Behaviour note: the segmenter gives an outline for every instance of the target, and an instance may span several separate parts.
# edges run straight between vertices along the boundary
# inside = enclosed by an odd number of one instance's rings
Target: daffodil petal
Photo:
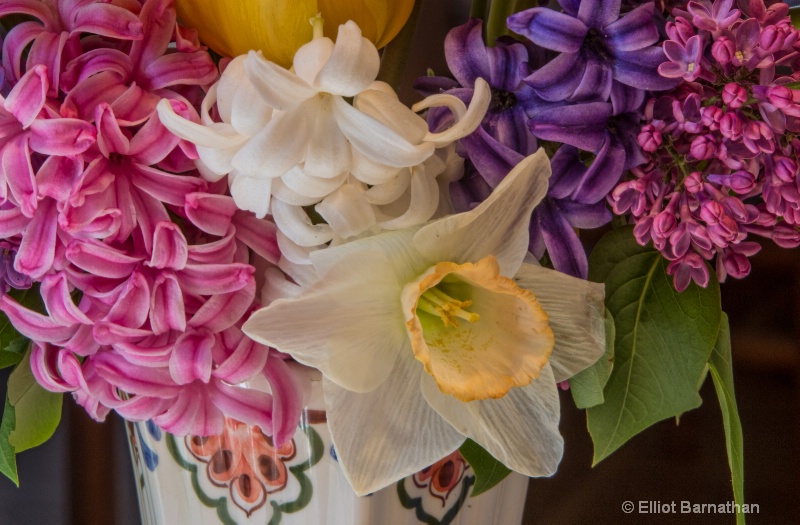
[[[546,153],[541,149],[536,153],[523,159],[503,180],[485,201],[472,210],[437,220],[421,228],[414,237],[414,244],[424,256],[435,261],[474,262],[492,254],[497,258],[502,276],[514,276],[527,251],[529,236],[529,223],[533,209],[547,193],[550,167]]]
[[[427,467],[456,450],[464,442],[464,437],[443,420],[428,404],[420,393],[420,374],[425,375],[420,364],[412,359],[406,358],[399,360],[393,372],[381,386],[368,394],[359,394],[340,387],[326,378],[323,382],[329,427],[339,462],[346,477],[357,494],[362,495],[373,492]],[[369,425],[369,432],[363,431],[366,421]]]
[[[280,111],[285,111],[316,95],[317,91],[295,74],[264,58],[258,52],[250,51],[244,64],[247,77],[263,100],[273,108]]]
[[[427,143],[416,145],[409,142],[399,134],[383,125],[377,120],[357,110],[339,97],[333,97],[337,121],[341,130],[354,147],[372,161],[394,167],[404,167],[417,165],[425,161],[433,152],[435,148],[433,144]]]
[[[264,218],[268,212],[270,203],[270,194],[271,179],[254,179],[243,174],[239,174],[234,176],[230,177],[230,188],[231,194],[236,204],[240,209],[253,212],[259,218]]]
[[[301,246],[311,247],[326,243],[333,238],[333,233],[331,227],[326,224],[312,224],[305,211],[300,207],[290,205],[279,200],[275,199],[272,204],[272,208],[273,218],[278,228],[291,240]]]
[[[373,251],[384,253],[389,261],[389,266],[392,270],[398,282],[406,282],[416,277],[421,270],[431,266],[432,262],[420,256],[418,252],[410,246],[415,230],[403,230],[384,233],[352,241],[341,245],[312,252],[310,256],[312,263],[320,276],[324,277],[342,258],[359,253]]]
[[[377,252],[346,257],[328,273],[325,280],[312,284],[302,296],[291,300],[277,300],[269,306],[254,313],[243,327],[244,332],[255,340],[289,354],[299,362],[319,369],[329,379],[354,392],[371,392],[385,382],[395,368],[399,353],[407,347],[399,305],[384,298],[399,295],[399,287],[385,255]]]
[[[482,400],[465,403],[440,392],[433,378],[427,374],[422,375],[422,393],[429,405],[459,432],[475,441],[498,460],[512,470],[528,476],[549,476],[555,472],[563,453],[563,440],[558,430],[560,411],[558,391],[552,370],[548,363],[542,370],[541,375],[528,386],[515,388],[502,398]]]
[[[320,91],[351,98],[364,90],[376,79],[380,65],[380,57],[373,43],[362,37],[361,31],[354,21],[349,21],[339,26],[338,34],[333,51],[328,60],[319,72],[314,82],[314,86]]]
[[[556,382],[562,382],[596,362],[605,353],[604,305],[604,286],[536,265],[523,263],[514,278],[519,286],[532,291],[548,314],[550,326],[555,336],[555,345],[550,360]]]

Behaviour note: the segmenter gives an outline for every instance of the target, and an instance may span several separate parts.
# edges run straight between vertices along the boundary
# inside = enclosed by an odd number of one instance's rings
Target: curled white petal
[[[322,200],[315,208],[336,234],[344,238],[352,237],[360,234],[374,225],[376,221],[375,214],[372,207],[367,201],[362,192],[352,184],[345,184]]]
[[[428,133],[424,139],[427,142],[431,142],[439,146],[444,146],[468,135],[477,129],[483,119],[491,100],[491,90],[486,81],[479,77],[476,80],[472,99],[469,106],[463,116],[456,121],[450,128],[438,133]],[[426,108],[426,100],[424,100],[414,106],[413,109],[417,110]]]
[[[287,204],[275,199],[272,204],[273,218],[278,228],[291,240],[301,246],[316,246],[329,242],[333,237],[333,232],[330,226],[326,224],[313,224],[304,210],[300,207]]]
[[[439,204],[439,189],[435,179],[423,169],[416,167],[412,169],[410,185],[410,199],[408,208],[402,215],[378,224],[383,228],[390,230],[401,229],[424,223],[432,217]]]
[[[230,192],[236,204],[240,209],[253,212],[259,218],[264,218],[269,211],[271,190],[271,179],[262,179],[252,178],[240,173],[232,172],[229,176]]]

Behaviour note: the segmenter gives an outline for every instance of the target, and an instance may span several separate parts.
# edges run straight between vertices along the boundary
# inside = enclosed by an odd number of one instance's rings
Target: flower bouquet
[[[564,451],[558,428],[560,401],[585,409],[598,463],[648,426],[700,406],[699,388],[709,371],[722,406],[735,500],[743,509],[742,442],[733,388],[727,320],[720,308],[720,281],[747,276],[759,236],[789,249],[800,245],[800,139],[800,37],[786,4],[751,0],[628,2],[619,0],[473,1],[471,18],[449,31],[443,51],[450,71],[431,72],[414,82],[421,100],[409,108],[395,92],[419,8],[413,1],[329,0],[315,2],[180,0],[18,0],[0,2],[3,33],[0,120],[0,228],[2,255],[0,366],[13,367],[0,430],[0,471],[17,483],[15,454],[47,441],[60,420],[61,394],[68,393],[98,421],[110,412],[200,444],[229,430],[228,421],[257,428],[277,450],[292,441],[308,394],[298,363],[321,371],[326,419],[340,470],[356,495],[370,494],[459,452],[476,476],[475,496],[515,471],[528,476],[552,476]],[[607,231],[588,256],[578,231],[605,227]]]

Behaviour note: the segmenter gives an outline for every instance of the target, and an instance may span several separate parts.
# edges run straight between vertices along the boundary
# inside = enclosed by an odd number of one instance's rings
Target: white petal
[[[433,144],[427,143],[416,145],[409,142],[399,134],[379,122],[375,119],[359,111],[338,97],[333,97],[334,108],[340,129],[355,148],[373,161],[382,164],[395,167],[405,167],[420,164],[432,154],[435,148]]]
[[[318,74],[313,85],[320,91],[347,97],[352,97],[364,90],[376,79],[380,65],[380,59],[376,48],[370,41],[362,37],[361,31],[355,22],[349,21],[339,27],[337,37],[332,54]]]
[[[268,212],[270,203],[270,199],[271,179],[258,179],[249,177],[243,174],[232,174],[229,178],[231,196],[238,207],[243,210],[253,212],[259,218],[264,218]]]
[[[212,169],[202,161],[203,155],[201,154],[199,159],[195,161],[195,165],[202,178],[211,182],[216,182],[224,177],[232,170],[232,166],[227,165],[228,171],[217,172],[217,169]],[[207,153],[212,152],[216,154],[217,152],[213,150],[208,150],[206,147],[205,152]],[[198,154],[201,148],[198,148]]]
[[[232,163],[234,157],[238,152],[242,145],[238,144],[227,149],[209,148],[208,147],[196,146],[199,158],[207,169],[215,174],[217,180],[227,174],[234,170]]]
[[[357,149],[352,149],[352,163],[350,169],[350,174],[363,183],[371,185],[381,184],[390,180],[401,170],[406,168],[390,166],[374,161],[358,151]]]
[[[557,387],[550,367],[545,365],[540,376],[525,387],[513,388],[505,397],[465,403],[440,392],[433,378],[425,373],[422,379],[422,391],[425,398],[435,410],[457,430],[480,445],[508,468],[528,476],[548,476],[554,473],[563,454],[563,440],[558,430],[560,411]]]
[[[391,375],[382,386],[367,394],[357,394],[338,387],[330,381],[324,380],[325,398],[329,425],[337,456],[346,477],[357,494],[362,495],[373,492],[427,467],[456,450],[464,442],[464,437],[447,424],[425,401],[420,392],[420,374],[423,366],[413,359],[401,358]]]
[[[324,37],[320,38],[316,38],[300,47],[295,54],[293,61],[294,72],[309,85],[313,85],[315,79],[325,64],[329,59],[334,49],[334,42],[329,38]]]
[[[312,205],[318,202],[319,198],[306,196],[296,192],[287,186],[283,181],[283,177],[273,179],[272,190],[274,197],[290,205],[297,206],[307,206]]]
[[[276,236],[279,250],[282,256],[288,260],[296,264],[304,264],[309,265],[311,264],[310,253],[316,248],[304,247],[298,245],[289,239],[278,229]]]
[[[304,171],[311,176],[321,178],[331,178],[339,176],[349,169],[351,162],[351,147],[346,138],[339,128],[332,112],[331,101],[329,97],[319,103],[311,121],[310,137],[305,157]]]
[[[245,79],[243,79],[236,92],[235,98],[232,102],[230,110],[230,122],[236,131],[242,135],[251,136],[255,135],[269,123],[273,113],[273,109],[260,98],[254,86]]]
[[[604,286],[535,265],[523,264],[514,278],[518,285],[533,292],[548,315],[550,325],[555,337],[555,344],[550,361],[556,381],[560,383],[596,362],[605,351],[604,308]]]
[[[390,230],[401,229],[422,224],[432,217],[439,204],[439,188],[435,178],[419,167],[414,167],[412,171],[410,186],[410,201],[407,210],[401,215],[390,220],[379,223],[380,227]]]
[[[437,133],[428,133],[423,140],[434,143],[439,147],[447,145],[454,141],[464,137],[475,131],[485,115],[491,100],[491,91],[486,81],[479,77],[476,79],[473,97],[465,114],[460,118],[449,128],[444,131]],[[427,107],[425,99],[413,107],[416,112],[421,108]]]
[[[264,276],[265,280],[260,296],[261,304],[268,305],[277,299],[295,297],[302,292],[302,288],[298,285],[290,281],[282,271],[274,267],[270,267],[265,270]]]
[[[240,55],[231,60],[226,67],[219,80],[213,87],[213,99],[208,96],[212,94],[211,89],[206,97],[210,103],[204,102],[205,113],[208,113],[211,106],[216,101],[218,111],[221,118],[224,122],[231,123],[231,118],[233,103],[242,84],[249,83],[245,75],[244,62],[247,55]]]
[[[264,101],[276,110],[285,111],[316,95],[317,91],[295,74],[266,59],[255,51],[250,51],[245,62],[245,70],[248,78]]]
[[[400,134],[411,143],[420,143],[429,130],[426,121],[408,108],[408,107],[398,100],[396,95],[376,90],[368,90],[359,94],[354,101],[354,107],[384,124]],[[463,106],[463,102],[459,101]]]
[[[296,298],[277,300],[269,306],[254,313],[243,327],[244,332],[255,340],[289,354],[301,363],[317,368],[328,378],[343,387],[356,392],[369,392],[380,386],[392,372],[401,349],[410,352],[404,328],[404,322],[398,300],[400,287],[390,269],[385,255],[377,252],[351,254],[330,271],[326,278],[318,281]]]
[[[409,169],[402,169],[395,177],[382,184],[375,185],[365,191],[365,196],[368,202],[375,205],[384,205],[395,201],[401,197],[409,187],[411,177]]]
[[[302,161],[308,142],[309,136],[308,115],[303,105],[293,111],[277,115],[272,118],[268,125],[244,145],[235,156],[232,163],[235,168],[251,176],[266,177],[271,178],[281,176]]]
[[[314,268],[311,264],[300,264],[290,261],[284,257],[280,257],[278,264],[278,267],[288,276],[303,289],[308,288],[319,280],[319,276]]]
[[[298,206],[292,206],[274,198],[272,205],[272,210],[273,218],[277,226],[289,239],[301,246],[311,247],[326,243],[332,239],[333,235],[332,231],[329,225],[325,224],[313,224],[303,209]]]
[[[304,195],[315,199],[313,203],[317,202],[339,188],[345,181],[347,177],[347,173],[342,173],[338,176],[333,178],[322,178],[311,176],[305,171],[304,167],[296,166],[281,177],[281,179],[289,189],[298,194]]]
[[[344,238],[352,237],[360,234],[374,225],[376,220],[372,206],[367,202],[362,192],[352,184],[345,184],[337,190],[329,195],[315,206],[316,210],[331,227],[336,234]]]
[[[341,245],[312,252],[310,258],[319,275],[324,276],[343,258],[352,253],[373,251],[384,253],[390,262],[390,267],[396,276],[398,282],[404,283],[415,278],[434,263],[422,257],[413,247],[411,242],[414,234],[414,230],[400,230],[402,231],[387,232],[352,241]],[[400,296],[398,295],[397,300],[399,305]]]
[[[527,251],[529,236],[529,223],[533,209],[547,193],[550,171],[549,159],[541,148],[537,153],[525,158],[510,172],[485,201],[472,210],[437,220],[419,230],[414,239],[415,246],[427,257],[435,261],[474,262],[493,254],[498,260],[502,275],[513,276],[519,267]]]
[[[211,127],[192,122],[176,114],[168,100],[164,99],[157,104],[158,115],[163,125],[175,135],[196,145],[209,148],[224,149],[237,146],[245,142],[247,138],[238,134],[230,125],[221,124]]]

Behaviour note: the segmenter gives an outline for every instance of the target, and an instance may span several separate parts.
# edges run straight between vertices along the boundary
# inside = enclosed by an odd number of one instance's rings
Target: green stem
[[[515,4],[514,0],[492,0],[489,11],[486,32],[486,45],[493,46],[496,40],[499,36],[510,34],[506,26],[506,19],[514,12]]]
[[[470,17],[477,18],[482,20],[486,19],[487,14],[488,0],[473,0],[471,7],[470,13]]]
[[[410,51],[423,0],[416,0],[412,11],[407,22],[396,38],[386,46],[383,52],[381,62],[381,67],[377,79],[386,82],[396,90],[405,68],[407,57]]]

